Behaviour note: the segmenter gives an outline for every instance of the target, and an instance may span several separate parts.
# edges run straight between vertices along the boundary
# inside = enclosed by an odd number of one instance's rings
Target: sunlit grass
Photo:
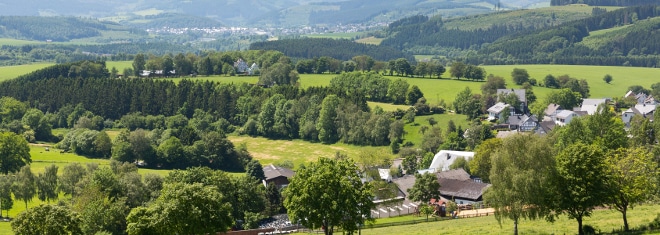
[[[363,229],[361,233],[367,235],[376,234],[381,235],[400,234],[423,235],[458,234],[511,234],[513,231],[513,222],[510,220],[502,220],[501,226],[497,221],[494,216],[485,216],[485,217],[457,219],[442,221],[370,229]],[[519,234],[577,234],[577,221],[568,219],[567,216],[560,216],[554,223],[546,222],[544,219],[531,221],[527,220],[521,220],[519,226]],[[606,232],[611,232],[615,229],[621,229],[623,224],[621,215],[618,211],[612,210],[595,210],[592,216],[584,219],[584,225],[592,225],[597,231]],[[639,206],[628,212],[628,220],[631,227],[632,228],[647,224],[654,219],[660,210],[660,205],[646,205]],[[407,221],[415,219],[420,219],[421,217],[406,216],[384,219],[378,219],[375,223],[383,223]],[[654,234],[660,234],[657,230]]]

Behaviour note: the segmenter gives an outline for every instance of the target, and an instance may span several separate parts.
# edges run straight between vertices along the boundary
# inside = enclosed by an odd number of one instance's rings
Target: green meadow
[[[392,235],[399,234],[422,235],[461,234],[509,234],[513,233],[513,222],[510,220],[502,220],[501,224],[498,223],[494,216],[484,216],[485,217],[455,219],[433,222],[369,229],[363,229],[360,234],[369,235],[375,234],[382,235]],[[519,234],[577,234],[577,222],[574,220],[570,220],[565,216],[560,216],[553,224],[542,219],[533,221],[525,220],[521,220],[519,224]],[[618,211],[603,209],[601,210],[595,210],[592,216],[584,219],[584,225],[591,225],[598,231],[605,233],[609,233],[616,229],[621,229],[623,224],[621,215]],[[643,205],[636,207],[628,212],[628,221],[632,229],[649,223],[657,216],[660,211],[660,205]],[[399,217],[380,219],[376,220],[376,224],[383,223],[407,221],[420,219],[421,217],[404,216],[403,218]],[[660,234],[659,230],[654,232],[645,234]],[[631,234],[644,234],[640,232]]]
[[[594,98],[623,96],[628,91],[628,87],[634,85],[640,85],[649,89],[652,84],[659,82],[660,69],[656,68],[625,67],[607,66],[564,65],[563,65],[505,65],[501,66],[483,66],[488,74],[492,74],[504,77],[508,83],[508,87],[516,87],[511,78],[511,71],[515,68],[522,68],[527,70],[531,78],[535,78],[538,82],[542,82],[546,75],[551,74],[556,77],[563,75],[568,75],[575,78],[587,80],[590,87],[590,95]],[[540,100],[545,97],[554,89],[540,87],[535,87],[534,92]],[[603,77],[609,73],[614,79],[609,85],[603,81]]]

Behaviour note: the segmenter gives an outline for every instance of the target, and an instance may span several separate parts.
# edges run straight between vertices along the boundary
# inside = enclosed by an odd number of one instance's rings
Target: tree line
[[[27,209],[16,216],[11,223],[12,230],[18,234],[31,233],[106,234],[148,234],[176,232],[190,234],[214,233],[231,230],[257,228],[261,220],[271,215],[280,213],[284,210],[280,190],[274,185],[264,186],[260,180],[264,178],[262,170],[254,175],[231,176],[224,172],[200,167],[174,171],[165,177],[154,174],[140,175],[135,164],[112,161],[107,167],[91,163],[84,165],[77,163],[72,163],[60,168],[54,165],[47,166],[43,173],[34,174],[28,165],[22,167],[14,174],[0,174],[0,208],[5,211],[14,207],[14,199],[25,203]],[[46,203],[33,208],[28,209],[27,204],[35,197]]]
[[[294,58],[304,58],[308,59],[317,58],[322,56],[326,56],[342,60],[349,60],[355,56],[364,55],[368,55],[376,60],[385,61],[400,58],[405,58],[412,62],[415,58],[411,55],[403,53],[400,51],[387,46],[370,45],[358,43],[350,40],[342,39],[316,38],[304,38],[302,39],[291,39],[261,42],[255,42],[250,45],[250,50],[274,50],[283,52],[287,56]]]

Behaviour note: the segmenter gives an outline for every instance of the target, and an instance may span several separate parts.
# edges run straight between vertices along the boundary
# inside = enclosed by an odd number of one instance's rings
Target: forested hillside
[[[656,5],[660,4],[660,1],[656,0],[551,0],[550,2],[552,6],[566,5],[571,4],[586,4],[592,6],[627,6],[650,5]]]
[[[342,60],[349,60],[355,56],[362,55],[367,55],[377,60],[383,61],[387,61],[400,58],[405,58],[412,62],[414,59],[410,54],[405,54],[400,51],[390,47],[357,43],[350,40],[340,39],[339,40],[324,38],[303,38],[301,39],[291,39],[261,42],[257,42],[250,45],[250,50],[276,50],[281,52],[290,57],[297,58],[316,58],[326,56]]]
[[[102,33],[99,31],[109,29],[108,23],[103,23],[96,20],[70,17],[43,17],[21,16],[0,16],[0,36],[43,41],[47,40],[58,41],[67,41],[73,39],[98,36]]]
[[[658,21],[648,19],[660,16],[660,9],[655,6],[638,6],[607,11],[607,8],[590,8],[591,17],[565,22],[555,22],[556,17],[554,13],[547,18],[526,23],[520,22],[495,24],[491,23],[481,24],[491,26],[462,28],[455,22],[448,28],[441,18],[420,16],[403,19],[390,24],[387,30],[389,37],[382,41],[382,45],[390,46],[416,54],[437,54],[457,58],[462,58],[473,64],[513,64],[517,63],[528,64],[547,64],[551,63],[568,64],[651,66],[658,66],[657,55],[660,50],[657,33]],[[581,42],[593,32],[623,26],[627,26],[630,30],[621,31],[615,36],[600,36],[596,47]],[[494,13],[492,19],[501,14],[507,13]]]

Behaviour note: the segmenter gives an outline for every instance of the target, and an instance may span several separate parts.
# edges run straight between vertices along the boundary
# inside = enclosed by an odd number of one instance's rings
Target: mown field
[[[590,87],[590,93],[593,98],[609,97],[610,98],[624,95],[628,91],[628,87],[634,85],[640,85],[649,89],[651,85],[660,81],[657,76],[660,74],[660,69],[656,68],[623,67],[609,66],[560,65],[504,65],[502,66],[483,66],[488,74],[493,74],[501,76],[507,79],[508,87],[515,86],[511,78],[511,71],[515,68],[522,68],[526,69],[532,78],[536,78],[537,81],[542,82],[546,75],[551,74],[555,76],[566,75],[580,79],[586,79]],[[554,89],[540,87],[535,87],[534,92],[540,100]],[[602,78],[608,73],[615,79],[609,84],[605,83]]]
[[[361,233],[367,235],[375,234],[382,235],[408,234],[413,235],[468,234],[513,234],[513,222],[510,220],[503,220],[501,226],[493,216],[486,216],[484,217],[457,219],[451,220],[387,227],[361,230]],[[570,220],[565,216],[561,216],[553,224],[542,219],[533,221],[525,220],[520,221],[519,228],[519,234],[577,234],[577,222],[574,220]],[[621,229],[623,224],[621,214],[616,210],[595,210],[593,215],[584,219],[584,225],[592,225],[597,231],[606,232],[611,232],[616,229]],[[628,212],[628,221],[631,228],[638,227],[642,225],[646,225],[654,219],[660,211],[660,205],[645,205],[638,206]],[[420,218],[421,217],[404,216],[377,220],[376,223],[384,223],[406,221]],[[658,231],[648,234],[660,234]]]

